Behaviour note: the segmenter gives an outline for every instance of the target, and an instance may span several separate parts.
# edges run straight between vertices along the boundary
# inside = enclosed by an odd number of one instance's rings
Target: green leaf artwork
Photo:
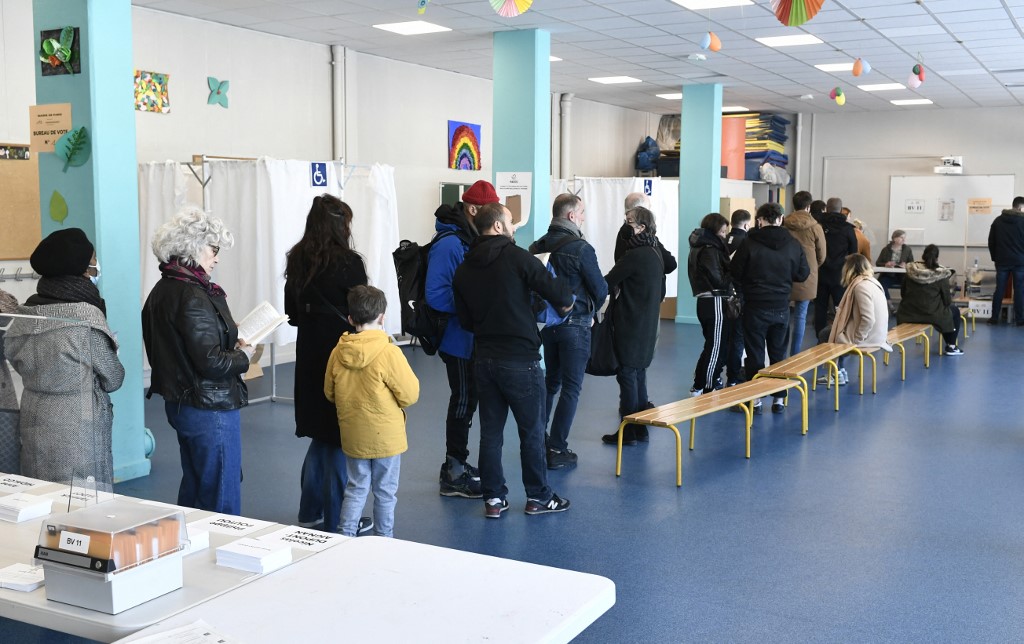
[[[218,104],[227,110],[228,106],[228,99],[227,92],[229,88],[229,80],[220,81],[216,78],[211,76],[207,78],[210,91],[208,99],[208,105],[213,105]]]
[[[85,164],[88,160],[90,156],[90,149],[88,133],[86,127],[81,127],[70,131],[58,139],[55,145],[56,149],[59,150],[65,161],[63,172],[67,172],[68,166],[79,167]]]
[[[51,196],[49,208],[51,219],[59,223],[63,224],[68,215],[68,206],[66,201],[62,195],[57,191],[55,190]]]
[[[40,51],[39,57],[42,62],[50,65],[49,70],[44,66],[44,75],[53,75],[55,68],[63,67],[69,75],[80,71],[80,64],[78,60],[78,52],[79,46],[75,39],[76,28],[68,26],[58,30],[49,30],[42,32]]]

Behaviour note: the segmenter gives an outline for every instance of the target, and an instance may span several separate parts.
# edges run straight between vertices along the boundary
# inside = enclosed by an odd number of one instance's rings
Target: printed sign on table
[[[288,526],[272,533],[259,537],[260,541],[276,544],[292,546],[300,549],[318,552],[324,550],[340,543],[349,538],[338,534],[329,533],[293,526]]]
[[[194,528],[211,532],[240,536],[247,535],[272,525],[273,522],[228,515],[215,514],[209,517],[188,523],[189,530]]]

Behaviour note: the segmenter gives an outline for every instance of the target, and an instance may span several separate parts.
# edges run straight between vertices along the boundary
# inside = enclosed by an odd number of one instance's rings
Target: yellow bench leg
[[[967,330],[967,323],[968,321],[966,317],[967,316],[961,315],[962,324],[962,328],[964,333],[964,337],[965,339],[969,338],[969,336]]]
[[[745,457],[749,460],[751,451],[751,440],[752,412],[754,401],[750,401],[748,404],[741,404],[745,414],[745,429],[746,437],[745,435],[746,448]]]
[[[796,389],[800,392],[801,396],[802,429],[802,434],[806,436],[808,429],[808,386],[806,381],[802,376],[798,376],[799,381],[803,384],[797,386]]]
[[[690,433],[689,448],[691,451],[694,449],[695,433],[695,418],[690,420]]]
[[[930,339],[928,335],[922,335],[924,347],[925,356],[924,361],[925,368],[930,368]],[[940,351],[941,349],[941,343],[940,345]]]
[[[616,475],[617,477],[621,475],[621,467],[622,453],[624,429],[627,424],[627,421],[623,420],[620,424],[618,431],[617,442],[616,471]]]
[[[681,462],[682,444],[682,440],[678,429],[673,425],[669,425],[669,428],[675,433],[677,475],[676,480],[677,487],[681,487],[682,483],[682,466]],[[691,436],[692,434],[693,421],[691,419]]]
[[[867,354],[871,361],[872,375],[872,393],[877,395],[877,361],[874,355],[870,353]]]
[[[825,363],[828,368],[828,373],[835,385],[834,388],[834,399],[835,411],[839,412],[839,402],[838,367],[835,361],[830,360]]]

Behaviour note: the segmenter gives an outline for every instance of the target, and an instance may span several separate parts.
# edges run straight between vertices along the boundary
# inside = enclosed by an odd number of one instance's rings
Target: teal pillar
[[[550,221],[550,131],[550,33],[540,30],[520,30],[494,33],[494,47],[493,88],[493,158],[494,172],[530,172],[532,179],[529,221],[516,232],[517,243],[524,248],[546,232]]]
[[[44,236],[62,227],[80,227],[94,242],[102,271],[99,286],[107,306],[108,325],[117,333],[120,346],[119,357],[126,370],[124,385],[112,395],[114,408],[113,453],[116,480],[125,480],[147,475],[151,469],[146,450],[152,439],[144,425],[142,362],[140,248],[134,101],[131,0],[32,0],[36,48],[40,46],[39,31],[78,26],[81,74],[42,76],[40,65],[35,63],[37,104],[68,103],[72,104],[72,128],[86,127],[89,133],[90,159],[82,166],[64,168],[64,161],[58,152],[39,154],[42,229]],[[50,217],[49,204],[54,190],[61,193],[68,205],[68,216],[62,223]]]
[[[684,242],[692,230],[697,227],[704,216],[720,208],[722,84],[706,85],[688,85],[683,87],[681,118],[681,148],[679,192],[679,214],[680,266],[685,266],[686,258],[683,252],[689,248]],[[678,287],[676,322],[697,324],[696,300],[693,296],[686,270],[680,270],[676,272]]]

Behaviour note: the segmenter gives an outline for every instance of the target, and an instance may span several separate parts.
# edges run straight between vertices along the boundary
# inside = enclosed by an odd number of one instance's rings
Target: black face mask
[[[631,238],[634,234],[634,230],[628,223],[624,223],[619,233],[621,238],[626,239]]]

